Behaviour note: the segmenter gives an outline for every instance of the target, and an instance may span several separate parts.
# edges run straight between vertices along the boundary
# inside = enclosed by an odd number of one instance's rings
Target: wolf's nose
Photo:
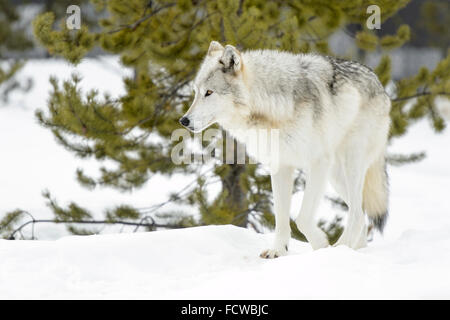
[[[188,118],[186,117],[182,117],[179,121],[181,125],[185,126],[186,127],[188,126],[190,122]]]

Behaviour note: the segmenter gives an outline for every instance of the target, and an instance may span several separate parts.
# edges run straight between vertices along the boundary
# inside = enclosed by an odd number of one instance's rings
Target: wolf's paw
[[[363,227],[361,228],[355,232],[349,232],[345,230],[341,236],[338,240],[333,246],[335,247],[343,245],[356,250],[365,247],[367,244],[367,233],[366,228]]]
[[[314,240],[310,241],[311,247],[312,245],[313,250],[316,250],[328,247],[329,246],[329,242],[327,237],[325,234],[317,233],[316,237],[314,237]]]
[[[261,258],[268,259],[278,258],[279,257],[287,254],[288,249],[287,246],[285,246],[280,248],[274,249],[268,249],[263,251],[260,255]]]
[[[342,238],[342,236],[333,246],[333,247],[342,246],[346,246],[352,249],[356,250],[367,246],[367,242],[365,237],[353,238],[353,239],[345,237],[346,238]]]

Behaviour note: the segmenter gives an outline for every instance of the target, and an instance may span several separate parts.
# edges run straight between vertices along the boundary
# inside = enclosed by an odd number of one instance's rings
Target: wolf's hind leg
[[[358,240],[357,240],[355,245],[355,249],[363,248],[367,246],[367,233],[368,235],[367,226],[365,225],[363,226],[363,230],[360,234]]]
[[[348,199],[349,199],[349,195],[347,193],[348,188],[346,181],[345,169],[341,162],[337,161],[333,169],[333,173],[331,182],[335,190],[346,204],[350,207]],[[361,248],[367,246],[367,231],[365,227],[363,227],[364,230],[359,236],[355,234],[354,239],[358,238],[355,248]],[[361,228],[356,228],[357,230]]]
[[[349,207],[347,223],[341,236],[335,245],[345,245],[351,248],[356,249],[366,246],[367,242],[367,232],[365,222],[365,218],[362,207],[362,196],[365,174],[367,170],[365,159],[354,152],[348,154],[345,158],[340,160],[341,168],[345,181],[345,185],[347,189],[348,203]]]
[[[328,246],[328,240],[327,236],[317,225],[314,217],[325,190],[326,183],[330,167],[330,160],[324,158],[312,165],[307,175],[307,178],[304,196],[300,212],[296,220],[296,223],[300,231],[303,233],[314,250]]]
[[[263,258],[275,258],[287,253],[288,246],[291,235],[290,224],[290,209],[293,185],[293,177],[294,167],[282,166],[271,172],[272,192],[273,190],[274,207],[276,223],[275,230],[275,239],[272,248],[263,251],[260,256]]]

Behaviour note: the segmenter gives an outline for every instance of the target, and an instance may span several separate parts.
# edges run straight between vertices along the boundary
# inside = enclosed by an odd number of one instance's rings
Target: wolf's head
[[[186,114],[180,119],[180,123],[192,131],[198,132],[217,122],[221,124],[229,123],[233,121],[233,117],[238,111],[238,105],[244,104],[244,96],[245,88],[243,78],[243,72],[244,68],[241,53],[234,47],[230,45],[223,46],[216,41],[212,41],[209,47],[208,52],[197,74],[193,83],[193,88],[195,92],[195,97],[193,102]]]

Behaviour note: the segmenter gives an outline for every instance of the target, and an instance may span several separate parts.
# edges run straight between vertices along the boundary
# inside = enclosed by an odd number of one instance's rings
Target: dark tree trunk
[[[226,200],[229,205],[230,209],[235,213],[235,219],[234,224],[239,226],[246,227],[248,222],[248,215],[246,212],[247,208],[247,204],[244,191],[240,182],[241,176],[246,170],[246,164],[237,164],[237,153],[238,147],[239,143],[235,140],[233,140],[233,143],[227,143],[226,148],[227,148],[226,152],[232,152],[234,155],[234,159],[233,164],[229,164],[230,169],[227,175],[223,178],[222,183],[223,190],[227,191],[227,196]]]

